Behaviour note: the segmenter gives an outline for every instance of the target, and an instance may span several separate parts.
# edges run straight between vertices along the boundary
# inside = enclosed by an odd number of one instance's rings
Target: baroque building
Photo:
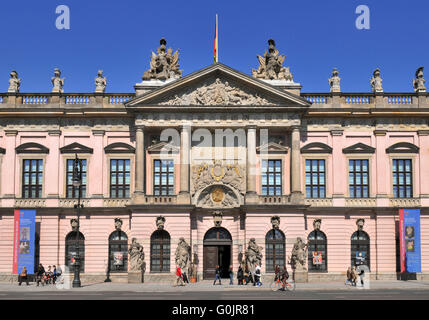
[[[166,42],[163,38],[141,82],[134,85],[135,93],[105,93],[107,82],[101,69],[95,81],[94,93],[65,93],[66,84],[59,69],[55,69],[52,93],[21,93],[18,72],[12,71],[8,91],[0,94],[0,280],[12,278],[14,209],[36,208],[36,264],[72,266],[71,261],[76,245],[76,200],[79,191],[72,185],[73,161],[76,153],[83,162],[82,204],[78,243],[82,259],[81,272],[84,281],[126,281],[132,266],[127,252],[131,244],[143,251],[144,281],[172,281],[183,243],[189,246],[189,265],[193,264],[199,279],[212,279],[217,263],[225,272],[231,264],[236,271],[241,262],[257,251],[263,274],[271,277],[275,266],[288,264],[296,243],[306,242],[308,246],[302,268],[308,271],[308,281],[344,279],[347,268],[356,265],[357,253],[362,253],[374,279],[396,279],[399,269],[399,208],[421,208],[421,273],[417,274],[418,279],[429,279],[429,101],[422,68],[418,69],[410,93],[388,93],[383,91],[381,72],[378,68],[370,79],[367,93],[345,93],[341,91],[339,71],[335,68],[329,81],[330,93],[303,93],[271,39],[266,54],[257,57],[259,66],[248,75],[218,63],[184,76],[178,65],[179,53],[166,48]],[[114,262],[118,252],[123,254],[122,265]],[[313,252],[322,256],[315,260]]]

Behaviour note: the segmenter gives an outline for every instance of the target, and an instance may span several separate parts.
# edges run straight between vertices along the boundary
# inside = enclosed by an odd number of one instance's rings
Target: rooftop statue
[[[415,77],[416,75],[416,79],[414,80],[413,81],[413,85],[415,92],[426,92],[425,81],[423,74],[424,67],[419,67],[416,72]]]
[[[375,92],[383,92],[382,82],[381,73],[379,68],[377,68],[373,73],[373,77],[371,78],[370,83],[372,87],[372,91]]]
[[[164,81],[171,78],[174,79],[180,78],[182,76],[182,72],[179,68],[178,59],[179,61],[179,54],[178,49],[173,55],[173,51],[170,47],[167,51],[166,45],[167,43],[163,37],[160,41],[160,46],[157,50],[158,55],[152,52],[152,56],[150,64],[150,69],[144,73],[143,78],[142,76],[143,81],[146,81],[154,79]]]
[[[107,80],[104,76],[103,78],[103,70],[100,70],[99,69],[97,78],[95,78],[96,91],[94,92],[99,93],[104,93],[107,85]]]
[[[9,85],[8,92],[11,93],[19,93],[21,81],[22,80],[18,78],[18,74],[14,69],[10,74]]]
[[[252,69],[252,75],[254,78],[270,80],[282,80],[293,81],[293,76],[290,72],[289,67],[283,67],[283,63],[286,57],[283,55],[279,55],[279,51],[275,47],[275,41],[271,39],[267,41],[269,45],[268,49],[268,53],[266,50],[263,56],[257,55],[260,64],[257,70]]]
[[[332,75],[330,79],[329,77],[330,92],[341,92],[340,85],[341,78],[339,77],[339,73],[337,69],[338,68],[334,68],[332,72]]]
[[[52,81],[53,87],[52,92],[57,93],[64,93],[63,88],[65,80],[65,78],[60,79],[61,73],[61,71],[57,68],[55,68],[54,75],[55,76],[51,78],[51,83]]]

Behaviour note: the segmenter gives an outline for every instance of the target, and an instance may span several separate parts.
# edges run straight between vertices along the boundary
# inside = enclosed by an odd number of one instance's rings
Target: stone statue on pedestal
[[[143,272],[144,258],[143,246],[138,243],[136,238],[133,238],[129,250],[129,257],[130,255],[129,262],[129,271],[134,272]]]
[[[9,85],[8,92],[11,93],[19,93],[21,81],[22,80],[18,78],[18,74],[14,69],[10,74]]]
[[[381,92],[383,92],[382,82],[381,73],[379,68],[377,68],[373,73],[373,77],[371,78],[370,83],[372,87],[372,91],[376,93]]]
[[[255,238],[251,238],[249,241],[247,250],[245,252],[245,259],[247,268],[252,272],[255,270],[256,266],[261,266],[262,264],[262,247],[258,246],[256,242]]]
[[[337,69],[338,68],[334,68],[332,72],[332,75],[330,79],[329,77],[330,92],[341,92],[340,85],[341,78],[339,77],[339,73]]]
[[[55,68],[54,75],[55,76],[51,78],[51,83],[52,81],[53,87],[52,92],[55,93],[63,93],[63,87],[65,82],[65,78],[60,79],[61,73],[61,71],[57,68]]]
[[[307,271],[307,248],[308,244],[307,244],[303,241],[301,237],[298,237],[293,247],[290,259],[288,263],[289,263],[294,271],[300,272]]]
[[[415,77],[416,75],[416,79],[414,80],[413,81],[413,85],[415,92],[426,92],[425,81],[423,74],[424,67],[419,67],[416,72]]]
[[[182,271],[188,273],[189,268],[190,264],[190,247],[187,243],[183,237],[180,237],[178,245],[176,250],[175,259],[176,265],[180,267]]]
[[[252,69],[252,75],[254,78],[270,80],[282,80],[293,81],[293,76],[290,72],[289,67],[283,67],[283,63],[286,57],[283,55],[279,55],[279,51],[275,47],[275,40],[271,39],[267,41],[269,45],[268,52],[266,51],[263,56],[257,55],[258,60],[260,65],[257,70]]]
[[[160,46],[157,50],[158,55],[152,52],[152,58],[150,64],[150,69],[144,73],[143,78],[142,76],[143,81],[156,80],[160,80],[164,81],[171,78],[176,79],[182,77],[182,72],[179,68],[178,59],[179,61],[179,54],[178,49],[173,55],[173,51],[170,47],[167,51],[166,45],[166,41],[163,37],[160,41]]]
[[[99,69],[97,78],[95,78],[95,82],[96,88],[95,92],[98,93],[104,93],[107,85],[107,81],[106,77],[103,77],[103,70],[100,70]]]

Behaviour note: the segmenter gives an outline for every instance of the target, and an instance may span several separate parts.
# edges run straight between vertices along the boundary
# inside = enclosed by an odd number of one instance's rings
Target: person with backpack
[[[229,269],[230,283],[230,285],[233,285],[233,276],[234,276],[232,264]]]
[[[28,287],[29,283],[28,276],[26,267],[24,266],[22,270],[22,271],[18,277],[19,285],[20,286],[21,286],[22,282],[25,281]]]
[[[238,285],[243,285],[243,270],[241,266],[241,264],[238,269],[237,274]]]
[[[255,274],[254,278],[255,278],[254,286],[260,287],[261,285],[262,287],[262,283],[260,282],[261,276],[261,268],[258,264],[258,266],[256,266],[255,270]]]

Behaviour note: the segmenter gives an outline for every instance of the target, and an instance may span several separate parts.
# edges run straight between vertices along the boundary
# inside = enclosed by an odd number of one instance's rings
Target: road
[[[313,291],[306,290],[291,292],[280,292],[264,291],[263,293],[255,291],[213,291],[215,292],[203,291],[169,292],[145,292],[123,291],[81,291],[83,292],[75,291],[37,292],[14,291],[16,292],[0,292],[0,300],[61,300],[65,299],[70,300],[155,300],[255,300],[301,300],[305,299],[316,300],[399,300],[407,299],[414,300],[429,300],[429,290],[357,290],[311,290]]]

